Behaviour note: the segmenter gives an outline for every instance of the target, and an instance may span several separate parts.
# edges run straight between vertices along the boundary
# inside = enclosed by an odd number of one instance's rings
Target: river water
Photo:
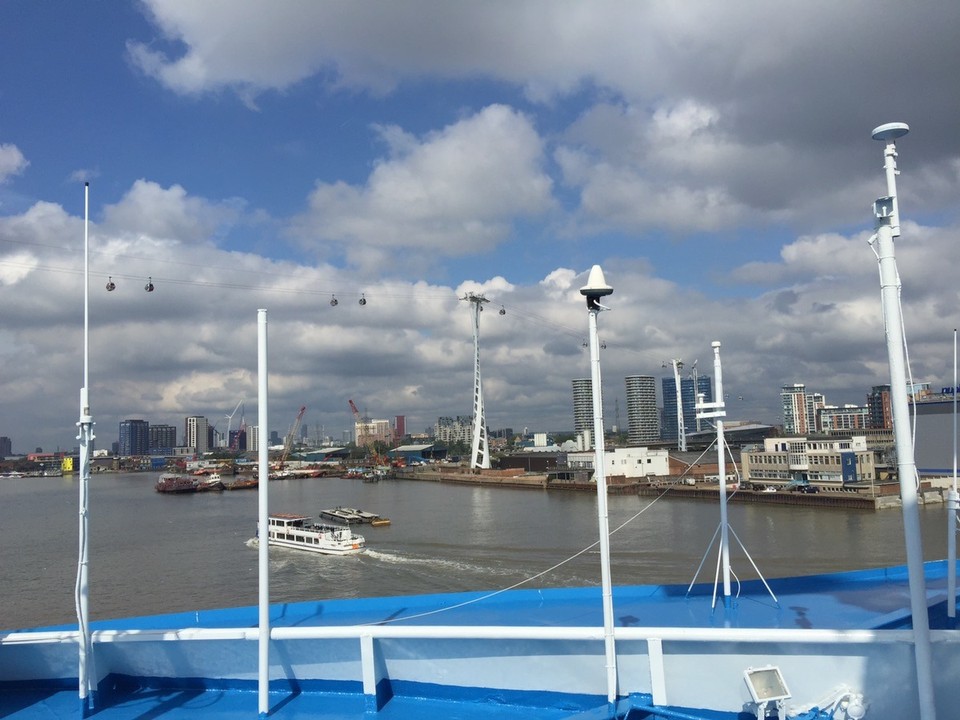
[[[352,479],[322,478],[270,482],[270,510],[318,515],[323,508],[349,506],[377,512],[393,520],[389,527],[359,526],[369,550],[358,556],[334,557],[271,547],[271,602],[501,589],[538,575],[523,588],[600,584],[596,497],[592,493],[479,487],[396,480],[367,483]],[[255,536],[258,502],[256,490],[164,496],[153,491],[156,473],[95,475],[90,482],[90,615],[97,619],[257,604],[257,551],[249,541]],[[0,532],[4,557],[0,563],[0,630],[75,622],[74,598],[78,537],[78,481],[76,477],[0,479]],[[873,511],[731,503],[729,522],[765,578],[902,564],[906,561],[900,510]],[[719,522],[717,502],[671,498],[669,494],[662,499],[610,496],[609,513],[611,536],[613,584],[689,583],[708,549]],[[920,508],[926,559],[946,556],[946,509],[942,504]],[[747,557],[732,537],[732,568],[741,579],[757,577]],[[717,553],[714,544],[698,580],[712,582]]]

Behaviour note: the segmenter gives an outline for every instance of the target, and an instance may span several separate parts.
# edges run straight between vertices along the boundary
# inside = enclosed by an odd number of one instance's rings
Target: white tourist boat
[[[353,533],[349,527],[336,525],[325,525],[314,523],[311,516],[289,513],[274,513],[269,516],[268,527],[268,544],[324,554],[343,555],[359,553],[365,548],[365,540],[363,536]]]

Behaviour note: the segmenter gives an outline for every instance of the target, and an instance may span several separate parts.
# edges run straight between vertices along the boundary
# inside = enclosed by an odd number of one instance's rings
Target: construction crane
[[[231,427],[233,418],[243,405],[244,401],[242,398],[237,404],[231,414],[223,416],[228,420],[224,446],[228,446],[232,449],[235,449],[232,444],[230,438]],[[243,415],[241,411],[241,420]]]
[[[290,453],[296,436],[299,430],[304,415],[306,410],[306,406],[302,406],[299,411],[293,424],[285,440],[279,466],[280,470],[284,469],[285,463]]]
[[[365,415],[361,415],[354,401],[351,398],[348,402],[355,420],[355,441],[358,446],[367,446],[371,440],[370,431],[370,425],[371,421],[369,416]]]
[[[233,451],[239,450],[240,441],[241,435],[246,434],[246,423],[243,414],[241,414],[241,420],[238,429],[234,435],[229,448]]]

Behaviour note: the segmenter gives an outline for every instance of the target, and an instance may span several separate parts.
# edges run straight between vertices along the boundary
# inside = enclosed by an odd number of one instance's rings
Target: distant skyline
[[[871,386],[889,381],[875,257],[870,247],[873,200],[885,193],[882,146],[869,137],[873,127],[897,120],[912,126],[899,144],[901,236],[897,248],[913,376],[939,387],[952,377],[952,329],[960,325],[960,294],[952,269],[960,223],[960,88],[959,3],[943,1],[825,3],[714,2],[642,3],[523,0],[453,3],[437,0],[310,2],[143,0],[128,3],[0,2],[0,430],[18,449],[74,447],[82,376],[83,182],[90,181],[91,406],[100,446],[132,415],[178,426],[187,415],[227,416],[243,399],[249,424],[256,424],[256,311],[267,308],[270,340],[270,429],[285,434],[301,406],[333,436],[353,425],[348,399],[378,418],[404,414],[411,430],[472,411],[472,325],[465,293],[483,293],[489,300],[479,322],[485,411],[489,426],[554,430],[571,426],[570,380],[588,375],[587,317],[580,289],[592,264],[600,264],[613,291],[599,320],[606,417],[625,406],[624,376],[661,374],[664,360],[709,361],[711,341],[721,341],[729,419],[779,423],[779,387],[796,381],[818,388],[833,404],[862,403]]]
[[[224,432],[226,424],[221,427],[220,422],[201,413],[182,417],[171,422],[153,421],[144,414],[133,413],[119,422],[117,435],[106,442],[96,442],[97,449],[108,449],[116,443],[123,444],[123,425],[132,420],[145,420],[151,427],[171,427],[176,430],[178,446],[184,446],[184,425],[190,417],[207,419],[208,427],[213,427],[216,432]],[[671,400],[664,404],[662,388],[666,385],[675,388],[673,375],[660,377],[660,391],[652,388],[657,395],[656,411],[667,424],[661,426],[658,441],[677,442],[677,433],[674,416],[676,401],[671,389]],[[566,433],[576,433],[577,382],[585,382],[589,385],[589,379],[573,379],[573,398],[566,426],[526,428],[508,423],[494,426],[487,423],[494,435],[508,427],[516,434],[520,434],[526,429],[529,434],[544,432],[549,434]],[[628,406],[620,397],[613,401],[609,396],[609,384],[604,384],[604,421],[608,431],[628,432]],[[304,420],[299,429],[299,436],[313,441],[323,427],[323,436],[328,437],[336,444],[353,435],[353,426],[333,430],[320,421],[312,422]],[[685,431],[688,435],[697,431],[695,416],[691,404],[693,377],[681,377],[685,391],[684,398]],[[790,383],[779,389],[780,416],[767,420],[753,420],[762,424],[782,426],[787,422],[783,412],[783,392],[789,385],[807,389],[805,382]],[[461,414],[457,416],[433,416],[433,420],[422,427],[414,428],[405,427],[406,435],[431,434],[438,419],[455,417],[469,422],[470,414]],[[44,452],[67,451],[74,449],[77,445],[49,448],[26,442],[27,449],[21,449],[12,439],[12,454],[23,455],[33,452],[39,446]],[[866,408],[873,387],[865,391],[863,398],[860,402],[837,403],[824,396],[825,407],[840,407],[850,405]],[[712,377],[700,375],[698,381],[708,403],[712,401]],[[725,392],[728,412],[734,413],[740,400]],[[271,434],[276,435],[278,443],[291,428],[271,428]],[[950,388],[935,386],[928,389],[935,394]],[[588,429],[592,429],[592,408],[586,408],[590,416]],[[236,431],[240,417],[231,427],[231,431]],[[255,427],[256,423],[246,420],[246,427]],[[617,402],[619,402],[620,422],[617,422]],[[816,388],[811,388],[811,393],[820,396]],[[929,383],[915,383],[918,387]],[[393,417],[383,419],[393,422]],[[880,387],[890,384],[881,382]],[[0,430],[0,437],[6,437]],[[105,438],[98,434],[99,440]],[[275,443],[272,436],[270,442]],[[647,376],[656,379],[654,375]]]

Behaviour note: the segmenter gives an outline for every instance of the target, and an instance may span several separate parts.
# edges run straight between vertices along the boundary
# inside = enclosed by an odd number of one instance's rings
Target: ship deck
[[[698,585],[688,596],[686,586],[634,586],[613,588],[616,628],[729,628],[851,630],[910,629],[909,590],[905,567],[809,577],[769,580],[776,602],[760,580],[744,583],[737,598],[726,608],[721,597],[711,610],[712,584]],[[600,588],[516,590],[502,593],[467,593],[302,602],[271,606],[271,626],[277,628],[359,626],[474,626],[574,628],[603,626]],[[614,706],[603,703],[603,696],[528,692],[470,691],[395,683],[388,700],[378,708],[370,708],[370,698],[347,684],[340,688],[290,680],[271,683],[269,717],[282,719],[429,718],[570,718],[587,719],[652,717],[649,695],[631,695]],[[213,718],[251,717],[258,711],[256,681],[220,681],[189,677],[178,686],[125,677],[107,677],[89,716],[111,720],[118,718]],[[75,681],[37,687],[24,683],[0,682],[0,718],[81,718]],[[93,622],[93,631],[119,631],[204,628],[256,628],[257,607],[245,607]],[[957,623],[946,616],[946,562],[926,564],[926,579],[932,629],[954,629]],[[737,713],[703,712],[686,717],[739,718]],[[46,630],[75,630],[75,625]]]

